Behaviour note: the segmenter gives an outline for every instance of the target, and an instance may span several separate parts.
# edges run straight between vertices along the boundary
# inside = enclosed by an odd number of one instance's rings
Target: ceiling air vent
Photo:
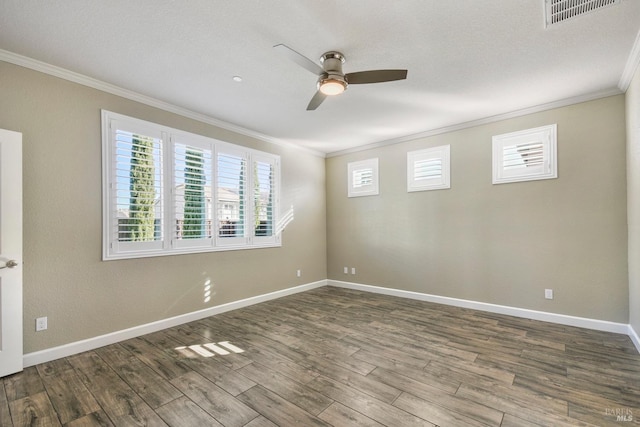
[[[545,21],[546,27],[596,10],[616,4],[620,4],[620,0],[545,0]]]

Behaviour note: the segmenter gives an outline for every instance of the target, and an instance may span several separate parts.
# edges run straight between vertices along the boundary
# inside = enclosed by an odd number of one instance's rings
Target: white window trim
[[[558,177],[557,166],[557,124],[552,124],[535,128],[493,136],[492,141],[493,184],[498,184],[536,180],[553,179]],[[541,143],[543,152],[540,167],[514,169],[510,171],[505,169],[504,160],[504,153],[505,147],[512,147],[516,145],[530,144],[531,143]]]
[[[446,145],[420,150],[411,151],[407,153],[407,192],[413,192],[446,189],[450,189],[450,145]],[[415,180],[415,169],[417,162],[426,161],[430,160],[439,160],[441,164],[441,174],[432,178],[421,180]]]
[[[108,111],[102,109],[102,159],[103,233],[103,260],[111,260],[206,252],[250,249],[282,246],[281,229],[277,229],[281,188],[280,173],[280,156],[186,132]],[[245,237],[231,242],[226,240],[223,245],[218,237],[218,206],[213,206],[213,238],[194,239],[190,241],[182,239],[175,239],[173,220],[175,213],[173,189],[175,176],[174,163],[174,143],[186,144],[212,150],[213,159],[211,183],[212,187],[212,203],[217,203],[217,192],[216,161],[218,152],[243,153],[249,166],[256,160],[271,162],[274,168],[272,223],[273,229],[273,236],[254,236],[254,214],[252,209],[246,209],[245,222]],[[115,184],[115,168],[112,161],[114,154],[113,136],[117,128],[160,138],[163,146],[162,184],[163,212],[163,239],[151,242],[119,242],[112,232],[117,226],[117,204],[113,195]],[[247,168],[247,189],[253,189],[253,166]],[[252,199],[245,193],[248,201]]]
[[[379,165],[378,158],[374,158],[370,159],[348,163],[347,171],[348,173],[348,197],[359,197],[377,195],[379,194]],[[371,170],[371,183],[369,184],[359,186],[354,180],[354,175],[360,171],[368,171]]]

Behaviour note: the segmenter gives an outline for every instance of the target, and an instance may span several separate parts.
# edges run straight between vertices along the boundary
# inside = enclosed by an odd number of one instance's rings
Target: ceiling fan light
[[[334,79],[325,79],[320,82],[319,91],[325,95],[330,96],[338,95],[346,90],[346,82],[340,80]]]

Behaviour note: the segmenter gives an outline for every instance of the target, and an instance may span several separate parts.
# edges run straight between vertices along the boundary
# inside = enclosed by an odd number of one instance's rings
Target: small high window
[[[412,151],[407,154],[407,191],[409,192],[433,190],[450,188],[450,146],[446,145],[422,150]]]
[[[505,134],[493,136],[493,184],[498,184],[524,181],[550,179],[557,178],[557,125],[551,125]]]
[[[379,195],[378,172],[378,158],[375,158],[366,160],[348,163],[348,197],[355,197],[375,195]]]

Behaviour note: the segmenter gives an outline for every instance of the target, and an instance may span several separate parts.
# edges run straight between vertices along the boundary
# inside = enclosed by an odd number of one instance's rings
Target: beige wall
[[[233,301],[319,280],[326,279],[325,198],[324,159],[300,151],[263,142],[70,82],[0,61],[0,128],[23,132],[24,177],[24,352],[29,353]],[[282,210],[294,205],[295,219],[283,233],[283,247],[101,262],[101,109],[108,110],[280,155],[282,159]],[[48,316],[49,329],[44,332],[34,333],[35,317]],[[204,282],[208,277],[213,281],[213,299],[204,304]],[[296,278],[296,269],[302,269],[302,278]]]
[[[626,94],[627,134],[628,203],[629,273],[629,297],[630,323],[636,333],[640,335],[640,68],[638,68],[632,82]]]
[[[627,198],[625,159],[625,96],[617,96],[404,143],[327,159],[316,157],[294,149],[277,146],[34,71],[0,61],[0,127],[24,133],[24,290],[25,354],[325,278],[341,280],[624,323],[630,321],[640,333],[640,256],[639,217],[640,189],[637,126],[640,120],[640,79],[637,75],[626,97],[630,125],[635,122],[635,137],[628,138],[629,162],[629,277],[627,273]],[[282,155],[283,211],[293,204],[296,218],[283,233],[283,247],[105,262],[101,261],[101,168],[100,108]],[[491,135],[558,123],[559,179],[492,186],[491,181]],[[452,189],[406,194],[406,151],[451,143]],[[380,197],[346,198],[346,162],[380,157]],[[48,315],[49,330],[35,334],[34,318]],[[209,277],[214,284],[212,302],[204,303],[204,282]],[[555,300],[543,299],[543,288],[554,288]],[[356,276],[342,274],[343,266],[356,267]],[[302,269],[302,278],[296,278],[295,269]]]
[[[562,314],[624,323],[628,323],[628,300],[625,141],[625,97],[620,95],[385,147],[329,158],[327,162],[327,216],[328,278],[333,279]],[[497,185],[491,185],[491,137],[495,135],[554,123],[558,125],[559,179]],[[406,193],[406,152],[445,144],[451,144],[451,190]],[[347,162],[378,157],[380,162],[380,196],[347,198]],[[555,300],[544,300],[544,288],[554,289]],[[356,267],[356,276],[343,273],[343,266]]]

